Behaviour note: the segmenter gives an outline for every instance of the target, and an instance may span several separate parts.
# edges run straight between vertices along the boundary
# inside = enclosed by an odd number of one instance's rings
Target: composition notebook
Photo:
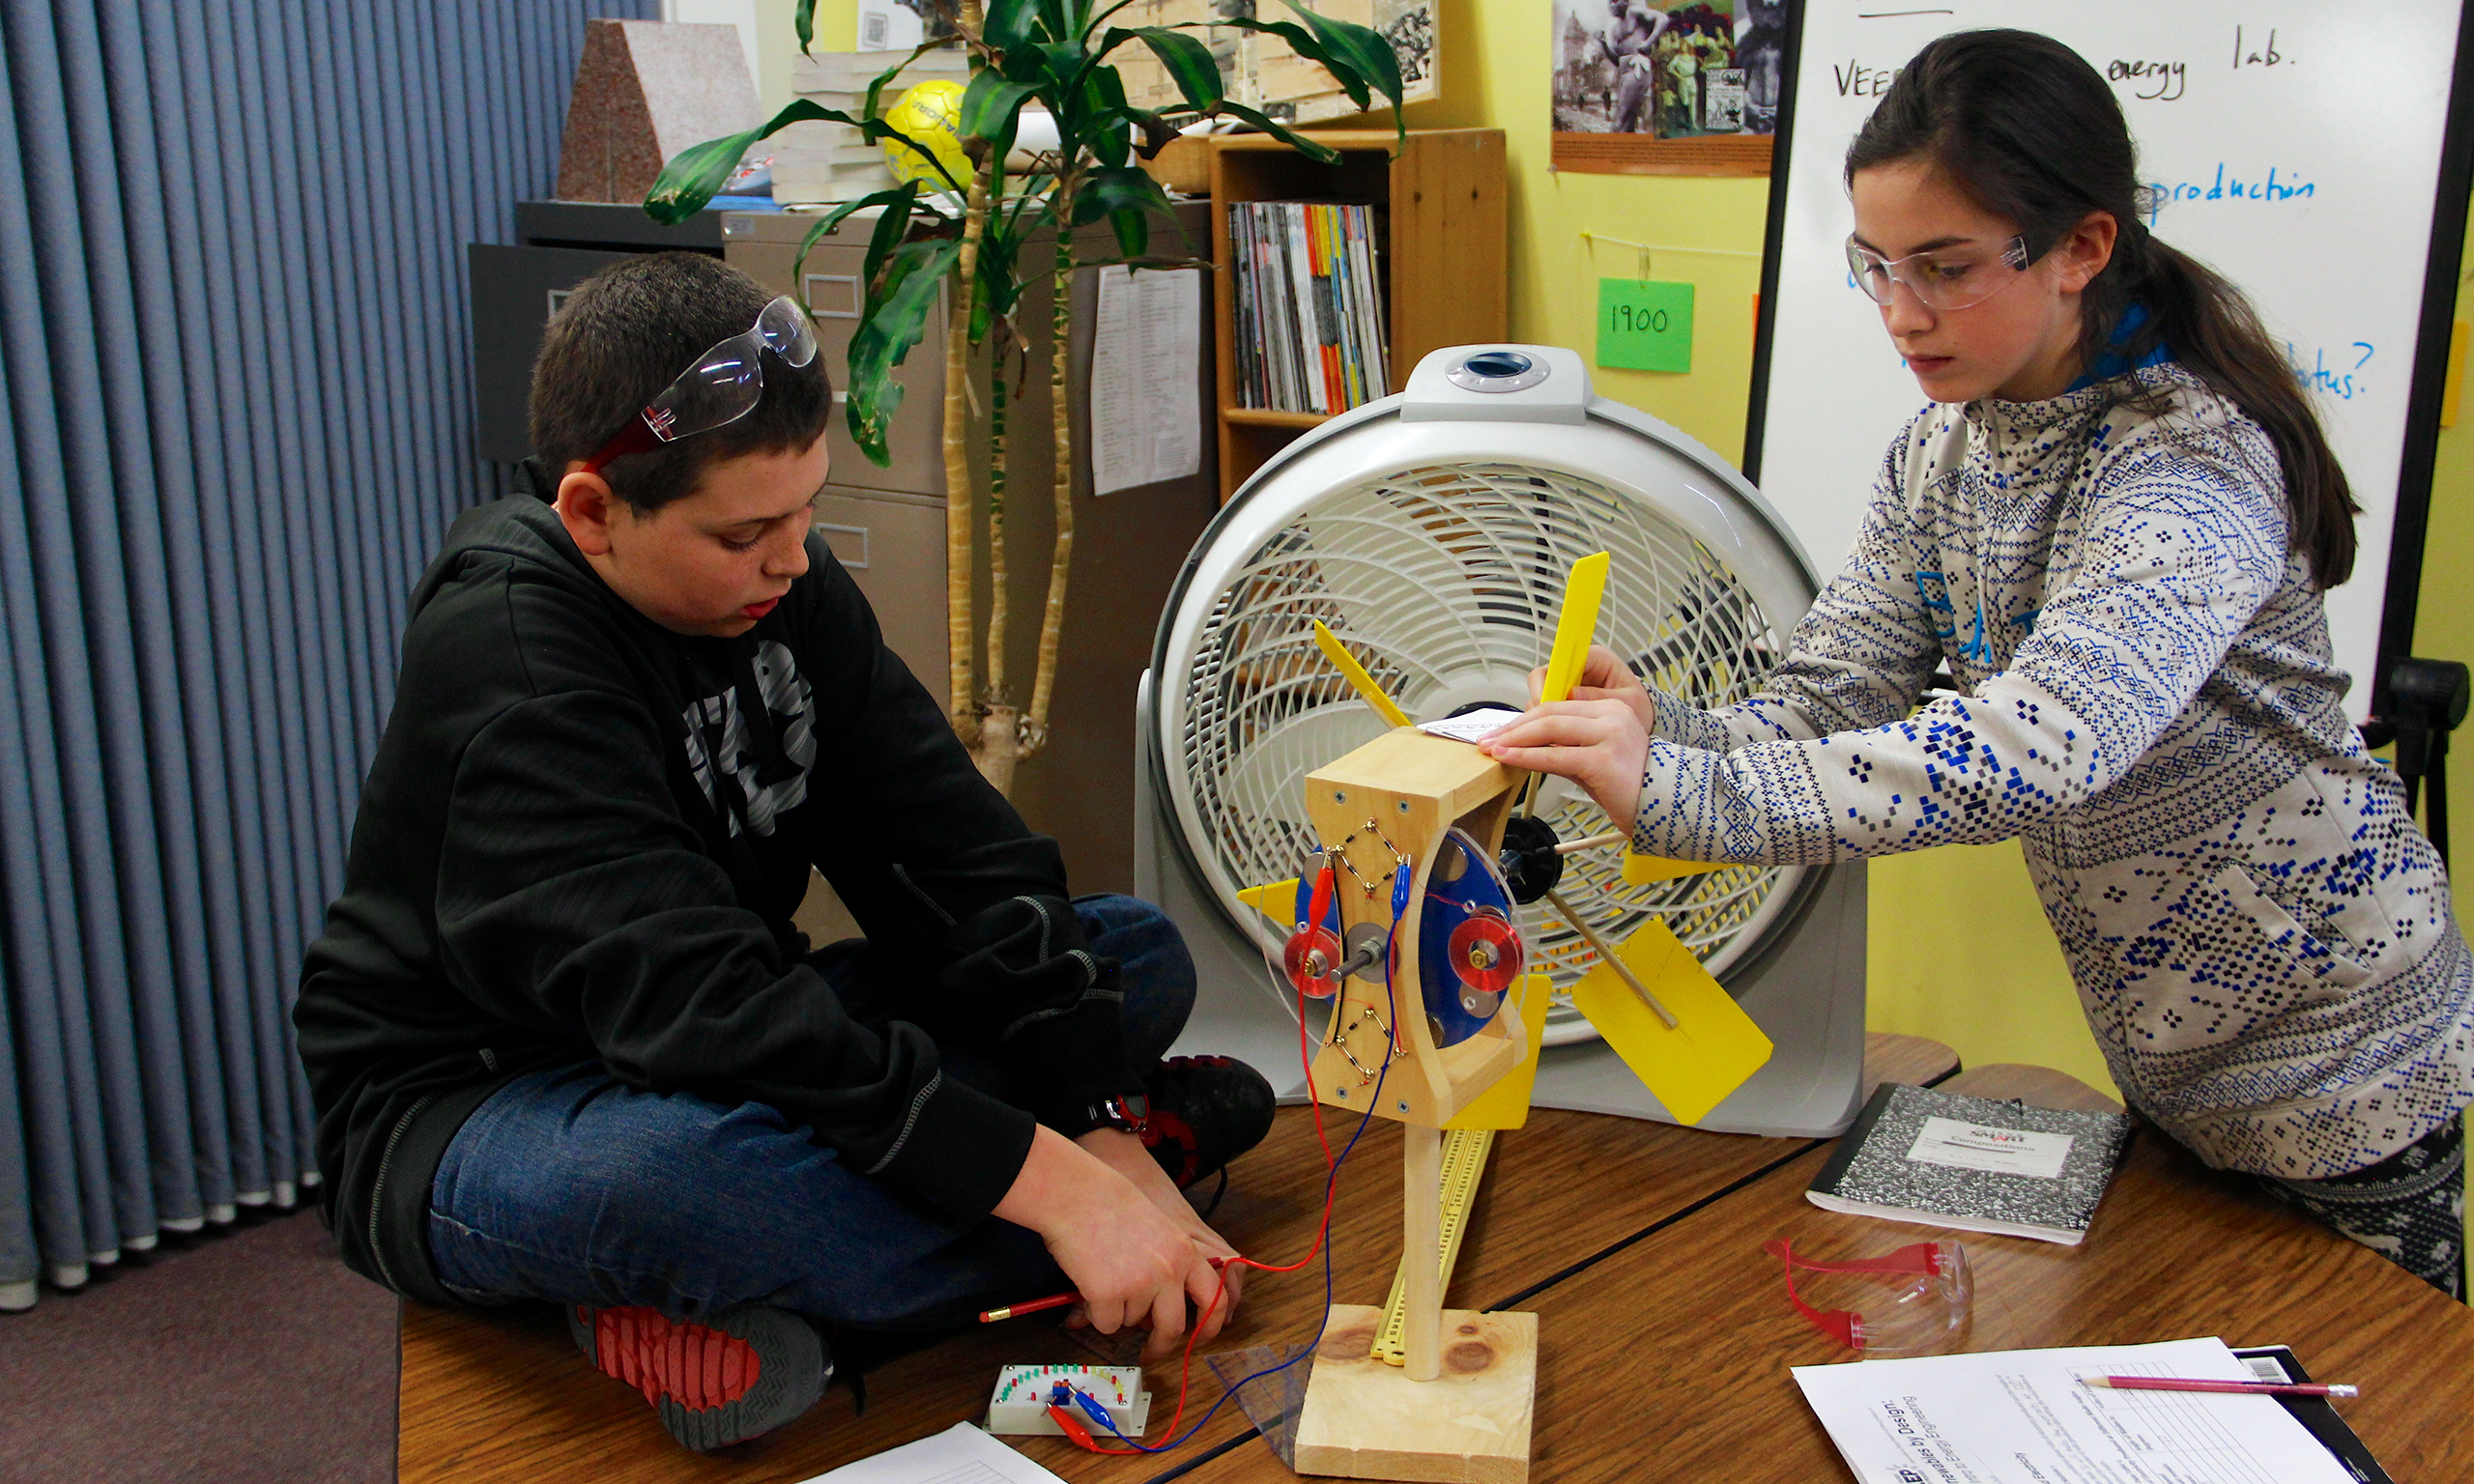
[[[1807,1192],[1812,1203],[1831,1211],[2075,1244],[2083,1240],[2134,1125],[2126,1115],[2039,1108],[1902,1084],[1880,1086]]]

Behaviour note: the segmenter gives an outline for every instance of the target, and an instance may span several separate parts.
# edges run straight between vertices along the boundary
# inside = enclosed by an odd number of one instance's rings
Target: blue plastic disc
[[[1471,985],[1453,966],[1450,944],[1454,931],[1476,915],[1491,914],[1511,926],[1513,904],[1509,889],[1476,840],[1455,828],[1441,842],[1429,876],[1420,929],[1420,981],[1431,1035],[1438,1047],[1453,1045],[1478,1033],[1496,1014],[1504,995]]]

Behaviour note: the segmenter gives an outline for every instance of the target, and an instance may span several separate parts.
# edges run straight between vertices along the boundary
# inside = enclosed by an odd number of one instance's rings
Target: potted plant
[[[1074,229],[1106,220],[1116,251],[1093,262],[1153,268],[1203,267],[1206,260],[1152,252],[1150,215],[1171,208],[1164,190],[1140,165],[1178,136],[1179,120],[1234,117],[1326,163],[1338,157],[1329,147],[1226,97],[1212,52],[1185,27],[1110,25],[1129,0],[963,0],[956,35],[929,42],[875,80],[860,118],[799,100],[756,129],[693,146],[670,161],[644,203],[655,219],[675,223],[702,209],[755,142],[801,120],[836,121],[917,156],[921,177],[823,213],[804,240],[797,258],[855,212],[877,212],[865,258],[863,298],[844,382],[851,436],[873,461],[887,463],[886,429],[904,390],[892,374],[921,339],[939,286],[950,286],[943,432],[947,490],[949,716],[983,773],[1007,791],[1017,763],[1044,745],[1071,562],[1073,461],[1066,363],[1071,296]],[[1026,285],[1019,271],[1025,238],[1048,224],[1057,229],[1050,366],[1055,532],[1029,705],[1018,706],[1004,672],[1007,556],[1004,536],[1007,352],[1023,344],[1012,321]],[[1361,110],[1385,98],[1399,124],[1402,80],[1393,48],[1375,31],[1286,2],[1297,21],[1230,16],[1212,24],[1275,35],[1328,71]],[[882,91],[918,53],[943,45],[966,48],[972,69],[957,128],[967,168],[960,169],[882,118]],[[973,346],[991,349],[989,554],[993,594],[984,634],[975,621],[971,578],[978,558],[967,418]],[[1184,107],[1164,114],[1132,105],[1110,55],[1137,43],[1157,57],[1176,85]],[[1018,178],[1006,171],[1025,108],[1043,109],[1054,120],[1057,142]],[[796,27],[804,50],[813,43],[813,0],[797,0]]]

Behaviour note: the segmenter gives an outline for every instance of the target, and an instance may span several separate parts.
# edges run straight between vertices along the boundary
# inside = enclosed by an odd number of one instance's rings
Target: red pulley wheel
[[[1312,998],[1327,998],[1337,993],[1340,985],[1337,971],[1341,959],[1341,946],[1337,936],[1327,928],[1318,926],[1301,928],[1290,936],[1283,951],[1283,967],[1290,984],[1302,993]]]
[[[1472,914],[1452,931],[1448,943],[1449,962],[1456,978],[1467,986],[1484,992],[1502,992],[1517,979],[1523,967],[1525,953],[1518,931],[1511,923],[1488,910]]]

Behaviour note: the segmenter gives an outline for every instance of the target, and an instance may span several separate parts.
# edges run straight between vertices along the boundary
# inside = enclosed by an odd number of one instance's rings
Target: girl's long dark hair
[[[2316,585],[2331,588],[2349,578],[2357,550],[2352,519],[2359,509],[2297,376],[2241,291],[2206,266],[2154,238],[2146,227],[2133,144],[2117,100],[2097,71],[2067,46],[2045,36],[2015,30],[1981,30],[1947,35],[1928,44],[1906,66],[1849,148],[1845,174],[1902,161],[1928,161],[1985,210],[2019,223],[2032,261],[2095,211],[2111,214],[2120,227],[2112,259],[2082,294],[2081,364],[2095,367],[2110,352],[2134,366],[2162,343],[2187,369],[2262,426],[2278,453],[2289,508],[2289,548],[2305,555]],[[2116,382],[2122,403],[2162,413],[2169,394]],[[2148,315],[2119,345],[2113,340],[2123,311],[2136,303]]]

